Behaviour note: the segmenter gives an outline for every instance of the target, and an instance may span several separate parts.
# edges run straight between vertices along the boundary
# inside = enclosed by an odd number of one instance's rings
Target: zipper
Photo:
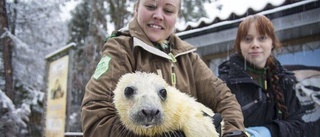
[[[174,70],[174,66],[176,66],[173,64],[177,62],[175,61],[177,61],[175,57],[171,52],[170,50],[170,53],[168,55],[170,56],[171,68],[171,83],[173,87],[176,87],[176,75]]]
[[[171,46],[169,46],[170,50],[169,54],[167,55],[171,58],[169,59],[171,63],[171,83],[173,87],[176,87],[176,83],[177,81],[175,72],[174,68],[175,70],[175,65],[176,64],[173,64],[177,62],[176,57],[180,56],[181,55],[187,54],[195,51],[197,49],[193,49],[183,52],[182,52],[176,55],[173,55],[172,52]]]
[[[258,98],[251,102],[242,107],[241,106],[242,111],[246,110],[253,106],[255,104],[261,101],[262,101],[262,90],[260,87],[258,90]]]
[[[171,46],[173,45],[168,45],[169,50],[169,54],[166,53],[162,51],[147,44],[139,39],[135,37],[133,37],[133,39],[134,47],[138,46],[151,53],[157,56],[168,59],[171,63],[170,62],[171,73],[170,71],[171,85],[175,87],[176,87],[177,77],[176,79],[175,68],[175,63],[177,62],[176,58],[181,55],[184,55],[196,51],[196,48],[191,49],[177,54],[175,55],[172,54],[172,50]]]
[[[164,52],[158,49],[147,44],[139,39],[135,37],[133,38],[134,46],[134,47],[138,46],[151,53],[160,57],[166,58],[167,59],[172,60],[174,56],[174,59],[179,56],[182,55],[190,53],[196,51],[196,48],[191,49],[184,52],[179,53],[175,55],[172,54],[171,48],[169,53],[169,54],[167,54]],[[171,53],[172,55],[169,55]],[[172,47],[168,47],[170,48]]]

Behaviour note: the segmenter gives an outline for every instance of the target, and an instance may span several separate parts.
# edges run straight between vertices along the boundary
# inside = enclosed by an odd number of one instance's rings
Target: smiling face
[[[135,10],[135,16],[137,16],[137,19],[139,24],[149,39],[153,42],[157,42],[161,40],[165,40],[166,39],[173,33],[176,21],[177,20],[180,7],[180,0],[140,0]]]
[[[271,55],[272,45],[272,39],[266,34],[261,34],[257,31],[255,23],[251,23],[248,30],[248,34],[241,40],[240,45],[241,53],[246,60],[252,64],[254,64],[256,67],[261,68],[265,67],[265,65],[269,56]]]

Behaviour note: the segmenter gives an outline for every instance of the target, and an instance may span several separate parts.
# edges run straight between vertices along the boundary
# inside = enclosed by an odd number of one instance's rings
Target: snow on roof
[[[56,55],[61,52],[66,50],[72,47],[75,47],[76,45],[77,44],[73,42],[71,43],[70,43],[67,45],[63,47],[62,47],[59,49],[49,54],[44,58],[47,59],[48,59]]]
[[[202,18],[197,22],[189,22],[184,26],[177,27],[177,35],[179,36],[189,34],[196,32],[200,32],[208,29],[226,25],[231,24],[238,22],[239,22],[245,18],[240,18],[232,20],[225,20],[227,14],[229,18],[232,14],[236,14],[240,16],[241,15],[240,13],[244,14],[246,13],[241,10],[237,11],[239,10],[233,9],[235,10],[225,11],[221,11],[225,14],[220,14],[214,18]],[[279,5],[284,4],[286,0],[278,0],[279,1],[277,2],[273,2],[277,0],[263,0],[266,2],[260,2],[265,6],[255,6],[257,5],[250,7],[251,6],[246,6],[246,11],[250,8],[260,11],[266,7],[268,3],[272,4],[273,6],[277,6],[277,7],[272,9],[259,12],[256,13],[258,14],[262,14],[264,15],[273,13],[288,9],[302,5],[313,2],[318,1],[316,0],[304,0],[290,4],[282,6]],[[219,22],[215,23],[213,23],[218,17]],[[223,17],[224,21],[223,20],[222,22],[220,17]],[[201,26],[205,23],[204,27]],[[252,0],[248,0],[246,1],[250,1]],[[230,0],[225,0],[228,1]]]
[[[250,8],[256,12],[258,12],[264,9],[270,4],[274,7],[277,7],[282,5],[286,3],[296,3],[294,2],[301,3],[307,3],[316,1],[318,0],[301,0],[303,1],[295,0],[296,1],[288,0],[258,0],[260,1],[252,0],[223,0],[219,0],[220,4],[223,5],[222,9],[219,11],[211,7],[214,7],[213,3],[205,6],[207,10],[209,17],[204,17],[200,18],[197,22],[189,22],[185,23],[185,24],[181,23],[176,26],[177,32],[180,32],[203,26],[203,24],[209,25],[214,23],[216,19],[219,22],[226,20],[231,16],[233,15],[240,16],[244,16]]]
[[[225,20],[227,19],[233,14],[240,16],[245,14],[250,8],[254,10],[255,11],[260,11],[264,9],[268,4],[270,4],[274,6],[278,6],[284,3],[286,1],[284,0],[259,0],[258,2],[255,0],[220,0],[218,4],[223,6],[222,7],[220,11],[215,8],[214,8],[217,3],[210,3],[205,5],[205,7],[209,17],[204,17],[200,18],[197,22],[188,22],[184,24],[183,23],[178,25],[177,28],[178,31],[183,31],[190,27],[192,28],[197,27],[202,23],[209,24],[213,22],[217,17],[221,20]]]

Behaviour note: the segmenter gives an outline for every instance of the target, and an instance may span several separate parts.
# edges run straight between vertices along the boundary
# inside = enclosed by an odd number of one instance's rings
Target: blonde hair
[[[136,7],[137,9],[140,2],[140,0],[137,0],[134,5],[134,14],[136,10]],[[179,9],[178,14],[181,14],[181,1],[183,0],[180,0],[179,5]]]

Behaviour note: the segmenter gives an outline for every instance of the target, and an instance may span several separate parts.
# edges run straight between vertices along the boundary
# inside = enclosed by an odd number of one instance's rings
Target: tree
[[[11,40],[7,37],[3,36],[3,34],[7,31],[8,31],[9,26],[8,23],[8,19],[6,9],[6,4],[5,0],[0,0],[0,38],[2,46],[3,64],[4,68],[5,86],[5,91],[9,97],[9,98],[13,99],[14,98],[13,85],[13,77],[12,73],[13,73],[11,57],[12,57],[12,51],[11,44],[10,46]]]
[[[71,105],[72,107],[77,109],[70,110],[72,114],[76,117],[69,120],[68,126],[71,131],[81,131],[80,116],[79,112],[81,103],[83,96],[86,83],[88,81],[92,74],[96,65],[100,58],[100,53],[101,49],[106,37],[108,36],[107,31],[107,27],[106,8],[103,0],[93,0],[91,1],[83,1],[77,5],[75,9],[71,13],[72,17],[68,25],[70,38],[68,43],[73,42],[77,43],[78,48],[76,49],[74,57],[73,68],[72,88],[71,93],[72,94]]]
[[[74,42],[78,44],[79,45],[83,45],[86,37],[89,35],[88,30],[89,32],[90,20],[90,8],[89,1],[84,1],[78,5],[71,13],[72,17],[71,21],[68,24],[69,34],[70,38],[69,43],[72,42]]]
[[[125,26],[130,20],[133,14],[133,5],[136,0],[104,0],[107,2],[108,6],[107,11],[110,22],[113,23],[115,30],[117,30]],[[187,22],[190,21],[196,21],[200,18],[203,17],[207,17],[207,14],[205,9],[204,6],[205,3],[209,3],[219,1],[217,0],[182,0],[181,7],[181,13],[180,15],[181,21]]]
[[[88,41],[89,37],[92,38],[91,41],[94,40],[93,43],[98,44],[103,44],[103,42],[105,38],[108,34],[107,33],[107,23],[106,12],[103,1],[99,0],[94,0],[90,1],[83,1],[79,4],[77,6],[71,13],[72,17],[69,23],[68,22],[69,34],[70,38],[68,43],[73,42],[77,43],[80,46],[86,45],[85,42]]]
[[[60,6],[63,0],[50,1],[44,0],[29,0],[27,1],[20,1],[17,3],[8,3],[12,9],[7,9],[10,11],[17,10],[18,14],[17,15],[16,20],[12,20],[10,24],[14,24],[12,23],[15,22],[15,33],[12,33],[15,37],[25,44],[27,51],[21,51],[19,46],[13,46],[13,54],[12,59],[14,66],[13,72],[15,84],[20,85],[29,86],[33,89],[39,90],[43,90],[45,83],[44,79],[45,73],[45,56],[51,52],[65,45],[68,37],[67,30],[67,26],[59,18],[60,10]],[[9,13],[11,19],[13,15]]]
[[[185,22],[189,22],[189,21],[193,22],[197,21],[200,17],[207,17],[207,15],[206,11],[204,7],[204,3],[208,2],[210,3],[214,0],[184,0],[182,1],[181,14],[181,19],[185,21]]]
[[[28,105],[26,104],[24,104],[20,107],[22,108],[16,108],[11,99],[9,98],[0,90],[0,123],[1,121],[0,128],[0,136],[7,137],[16,137],[21,135],[20,133],[19,135],[19,130],[25,130],[25,129],[27,126],[26,122],[24,122],[29,120],[28,116],[30,113],[30,109]]]
[[[128,23],[133,12],[133,10],[132,8],[130,12],[130,8],[133,7],[133,2],[136,0],[128,0],[130,1],[124,0],[107,0],[108,6],[109,4],[108,13],[110,17],[110,22],[112,22],[114,26],[115,30],[117,30],[123,27]]]
[[[60,7],[66,0],[57,0],[53,1],[41,0],[31,0],[23,1],[15,0],[7,1],[1,0],[1,13],[1,31],[0,29],[1,38],[6,38],[10,40],[11,54],[12,67],[11,71],[13,83],[12,87],[15,94],[10,99],[16,108],[27,107],[24,109],[31,109],[30,113],[18,111],[28,116],[28,119],[24,119],[26,123],[25,125],[21,124],[13,124],[22,130],[15,130],[17,136],[40,136],[43,129],[42,121],[43,109],[43,100],[45,84],[45,56],[51,52],[65,45],[67,38],[67,25],[59,19]],[[11,121],[13,117],[7,117],[7,115],[11,115],[17,109],[9,109],[0,107],[0,130],[3,131],[10,131],[4,129],[1,124]],[[9,60],[5,57],[1,57],[0,61],[4,62]],[[7,24],[5,24],[3,16],[7,16]],[[0,87],[2,87],[2,83],[0,78]],[[8,46],[1,46],[2,47],[10,47]],[[5,30],[3,26],[8,29]],[[0,102],[1,106],[4,104]],[[0,52],[3,53],[4,49]],[[9,123],[8,125],[13,125]]]

